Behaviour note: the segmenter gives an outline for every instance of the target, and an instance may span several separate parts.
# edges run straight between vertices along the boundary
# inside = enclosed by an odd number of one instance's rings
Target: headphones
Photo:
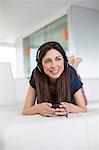
[[[40,60],[39,55],[41,51],[42,50],[38,49],[36,55],[36,57],[37,67],[40,72],[43,72],[43,68],[42,63]]]
[[[44,72],[43,69],[42,63],[40,59],[40,54],[41,50],[40,47],[37,51],[36,56],[37,67],[40,72]],[[64,55],[58,50],[62,55],[64,59],[64,67],[65,69],[68,65],[68,62],[65,51],[64,50]]]
[[[66,56],[65,54],[64,61],[64,68],[68,67],[68,61]]]

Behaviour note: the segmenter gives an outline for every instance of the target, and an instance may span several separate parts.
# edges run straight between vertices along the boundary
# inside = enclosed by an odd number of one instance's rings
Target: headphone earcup
[[[67,62],[68,62],[66,58],[64,61],[64,63],[65,69],[67,66]]]
[[[37,67],[40,72],[44,71],[43,70],[43,68],[41,62],[39,60],[39,54],[40,50],[38,50],[36,56]]]
[[[38,62],[37,65],[37,67],[40,72],[43,72],[43,69],[42,64]]]

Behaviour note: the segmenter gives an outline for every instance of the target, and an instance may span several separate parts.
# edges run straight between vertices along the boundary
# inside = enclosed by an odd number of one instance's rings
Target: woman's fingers
[[[67,113],[65,109],[63,108],[57,108],[55,111],[55,115],[60,115],[58,116],[62,115],[66,115]]]
[[[65,102],[61,102],[59,108],[56,109],[55,114],[56,115],[63,115],[68,116],[68,115],[70,111],[69,103]]]
[[[41,115],[50,117],[55,116],[60,116],[64,115],[68,116],[68,115],[70,111],[69,104],[66,102],[61,102],[59,108],[54,109],[53,107],[52,109],[52,104],[51,103],[43,102],[45,103],[41,103],[39,107],[39,112]]]
[[[45,102],[40,104],[39,105],[39,113],[44,116],[54,116],[55,114],[55,109],[52,108],[52,104],[50,103]]]
[[[61,102],[61,106],[65,108],[68,113],[70,113],[70,104],[66,102]]]

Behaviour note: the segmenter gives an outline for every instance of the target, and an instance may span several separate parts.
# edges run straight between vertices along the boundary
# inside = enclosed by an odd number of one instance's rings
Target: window
[[[16,51],[15,47],[2,47],[4,46],[0,47],[0,62],[7,62],[11,63],[12,70],[13,74],[13,77],[16,77]]]

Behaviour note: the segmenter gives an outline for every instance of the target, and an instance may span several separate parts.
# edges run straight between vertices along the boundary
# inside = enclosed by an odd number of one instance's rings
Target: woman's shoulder
[[[36,68],[34,68],[31,73],[30,77],[30,81],[35,79]]]
[[[35,89],[36,89],[35,82],[35,76],[36,68],[32,70],[31,76],[29,82],[31,86]]]
[[[69,65],[71,74],[74,75],[78,74],[76,72],[76,71],[73,66]]]
[[[36,71],[36,68],[34,68],[31,73],[31,74],[33,77]]]

